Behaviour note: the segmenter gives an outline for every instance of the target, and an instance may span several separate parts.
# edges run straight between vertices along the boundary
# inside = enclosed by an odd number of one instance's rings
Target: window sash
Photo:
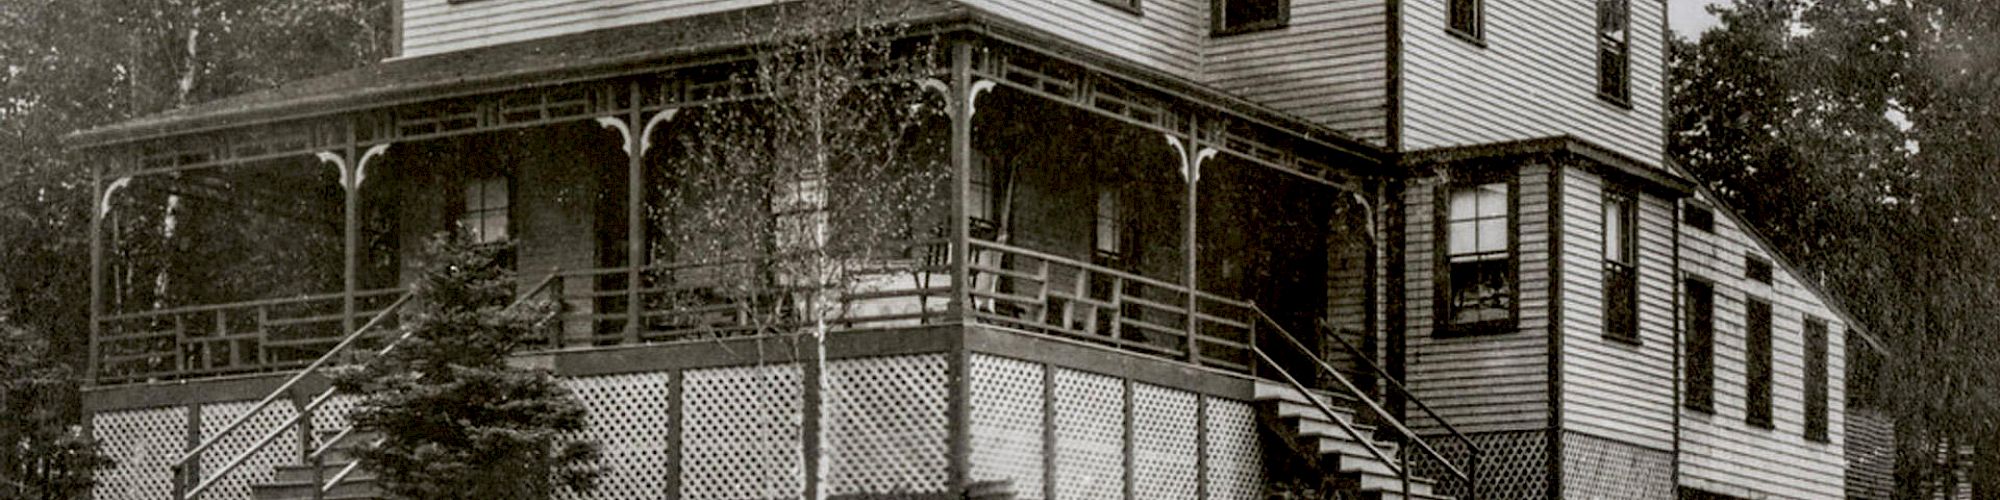
[[[1599,50],[1598,92],[1603,96],[1622,103],[1629,100],[1629,61],[1630,15],[1629,0],[1599,0],[1599,21],[1597,35]]]
[[[1509,181],[1454,187],[1445,192],[1442,232],[1446,241],[1442,253],[1445,278],[1441,281],[1438,314],[1443,325],[1472,325],[1513,320],[1517,306],[1517,285],[1513,267],[1513,187]]]
[[[1448,20],[1448,28],[1478,40],[1483,37],[1482,0],[1451,0],[1449,5]]]
[[[1685,363],[1688,385],[1684,405],[1705,412],[1713,412],[1714,401],[1714,305],[1713,284],[1690,278],[1685,284],[1688,306],[1687,347]]]
[[[1773,373],[1772,346],[1773,319],[1770,303],[1759,299],[1748,299],[1746,307],[1746,335],[1745,348],[1746,370],[1746,422],[1752,425],[1767,428],[1772,427],[1772,377]]]
[[[458,223],[475,244],[487,244],[505,241],[510,237],[510,216],[511,196],[507,180],[503,177],[490,177],[471,180],[464,185],[464,206]]]
[[[1804,399],[1805,403],[1805,438],[1822,442],[1828,441],[1829,403],[1829,331],[1826,321],[1816,318],[1809,318],[1804,325],[1805,349]]]

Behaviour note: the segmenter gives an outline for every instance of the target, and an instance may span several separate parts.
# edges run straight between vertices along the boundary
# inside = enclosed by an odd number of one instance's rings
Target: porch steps
[[[1286,445],[1325,475],[1326,483],[1357,494],[1359,498],[1373,500],[1404,500],[1402,479],[1384,462],[1351,436],[1307,398],[1318,398],[1334,411],[1335,417],[1353,427],[1367,441],[1392,460],[1399,459],[1397,443],[1375,438],[1377,427],[1366,423],[1369,419],[1358,419],[1354,409],[1357,402],[1323,393],[1303,394],[1289,386],[1261,379],[1256,383],[1254,396],[1260,420]],[[1434,493],[1435,481],[1413,476],[1409,482],[1409,500],[1452,500],[1448,497]]]
[[[316,497],[314,491],[357,459],[349,452],[360,444],[375,441],[379,436],[358,433],[349,435],[328,450],[320,465],[302,464],[277,465],[272,481],[252,485],[252,498],[256,500],[381,500],[386,498],[376,477],[371,471],[358,467],[333,488]]]

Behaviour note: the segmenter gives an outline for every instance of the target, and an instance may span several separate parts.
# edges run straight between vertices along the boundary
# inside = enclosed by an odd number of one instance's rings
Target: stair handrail
[[[1348,394],[1361,402],[1383,421],[1389,424],[1410,442],[1415,444],[1429,456],[1444,465],[1447,471],[1461,480],[1471,482],[1473,477],[1444,457],[1425,439],[1410,429],[1400,420],[1394,417],[1371,397],[1362,391],[1346,377],[1300,341],[1260,307],[1253,303],[1250,308],[1266,323],[1273,327],[1277,333],[1314,362],[1316,367],[1331,375]],[[1278,364],[1259,348],[1253,345],[1252,349],[1261,359],[1270,364],[1309,400],[1331,417],[1334,413],[1315,397],[1282,366]],[[1392,470],[1405,476],[1405,486],[1407,486],[1406,464],[1389,464]],[[1367,440],[1355,437],[1373,452],[1378,453]],[[1342,423],[1342,428],[1354,433],[1351,427]],[[1334,418],[1335,423],[1340,423],[1339,418]]]
[[[296,373],[249,410],[232,421],[229,425],[187,452],[171,466],[175,489],[186,487],[187,482],[185,476],[190,461],[194,460],[226,436],[239,429],[307,376],[316,372],[379,325],[415,297],[417,291],[411,288],[332,348]],[[182,500],[194,500],[256,453],[261,451],[277,437],[310,416],[335,395],[336,388],[328,387],[316,396],[293,416],[267,433],[229,461],[219,470],[182,492],[177,491],[175,498]],[[547,277],[506,307],[512,309],[543,290],[560,275],[552,271]],[[386,355],[411,336],[412,332],[406,331],[391,340],[377,352],[377,356]],[[315,458],[328,448],[323,444],[308,457]]]
[[[1388,383],[1390,387],[1401,393],[1405,400],[1412,402],[1431,419],[1437,422],[1454,438],[1463,444],[1468,452],[1468,467],[1473,478],[1467,480],[1477,482],[1478,464],[1483,461],[1485,450],[1435,411],[1377,363],[1368,355],[1339,335],[1343,329],[1332,326],[1324,318],[1315,322],[1319,328],[1332,332],[1330,336],[1362,363],[1368,367],[1382,380]]]
[[[415,290],[407,291],[389,306],[379,312],[361,327],[350,333],[332,348],[289,378],[250,409],[236,418],[220,431],[205,439],[195,447],[186,452],[170,466],[176,490],[186,486],[185,476],[190,461],[198,459],[202,454],[221,440],[243,426],[252,418],[259,414],[307,376],[317,371],[332,360],[336,355],[355,343],[414,297]],[[193,499],[230,469],[241,462],[247,455],[231,461],[231,465],[224,467],[224,471],[199,484],[190,491],[176,493],[176,498]],[[253,452],[262,448],[276,434],[271,434],[249,450]],[[319,402],[325,397],[324,393],[321,398],[316,398],[314,402]],[[277,430],[283,430],[288,426],[278,426]]]

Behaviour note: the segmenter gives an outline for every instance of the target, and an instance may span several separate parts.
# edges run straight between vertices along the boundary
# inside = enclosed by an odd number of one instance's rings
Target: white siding
[[[1596,97],[1595,2],[1582,0],[1485,1],[1485,48],[1446,32],[1445,0],[1410,0],[1403,2],[1403,150],[1416,150],[1566,135],[1572,135],[1657,166],[1662,159],[1661,78],[1664,65],[1662,42],[1664,2],[1640,0],[1632,2],[1633,30],[1631,37],[1631,109],[1621,108]]]
[[[1208,42],[1206,82],[1222,90],[1329,127],[1375,145],[1386,145],[1388,98],[1386,83],[1388,64],[1386,0],[1294,0],[1289,28],[1214,38]]]
[[[1604,338],[1603,178],[1583,168],[1566,168],[1563,177],[1563,289],[1562,331],[1563,337],[1562,410],[1565,429],[1662,451],[1672,450],[1674,401],[1673,384],[1673,315],[1672,239],[1673,209],[1667,200],[1649,195],[1638,197],[1640,345]]]
[[[1408,379],[1412,391],[1460,430],[1468,433],[1544,429],[1548,425],[1549,231],[1549,168],[1545,165],[1527,165],[1519,168],[1519,245],[1520,321],[1515,332],[1439,339],[1432,334],[1434,289],[1433,278],[1435,203],[1440,185],[1420,181],[1406,190],[1407,256]],[[1411,417],[1420,428],[1435,425],[1413,410]]]
[[[756,0],[484,0],[451,4],[444,0],[398,0],[403,2],[402,55],[412,57],[588,31],[611,27],[641,24],[673,18],[713,13],[770,3]]]
[[[1845,377],[1844,351],[1848,329],[1817,295],[1782,267],[1775,267],[1773,284],[1767,285],[1742,279],[1745,253],[1769,260],[1771,256],[1718,207],[1714,233],[1682,227],[1682,267],[1686,273],[1715,281],[1716,311],[1715,412],[1711,414],[1682,408],[1682,453],[1679,465],[1682,485],[1735,495],[1789,498],[1837,498],[1843,494]],[[1756,428],[1745,423],[1745,294],[1769,300],[1773,306],[1773,429]],[[1803,319],[1808,316],[1828,321],[1829,442],[1819,443],[1804,439],[1803,386]]]

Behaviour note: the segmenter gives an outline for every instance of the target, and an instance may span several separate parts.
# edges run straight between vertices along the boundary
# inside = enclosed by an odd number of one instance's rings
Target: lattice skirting
[[[829,363],[826,373],[827,388],[822,398],[822,425],[827,463],[822,488],[830,495],[900,493],[933,493],[947,490],[948,474],[947,361],[942,354],[838,360]]]
[[[585,430],[566,438],[595,441],[602,453],[601,464],[605,469],[595,490],[582,497],[565,491],[559,498],[627,499],[632,500],[668,497],[667,473],[669,469],[667,448],[673,413],[670,403],[671,373],[636,373],[627,374],[571,378],[563,381],[587,410]]]
[[[1548,480],[1548,432],[1543,430],[1478,433],[1467,436],[1485,452],[1479,471],[1480,477],[1479,499],[1484,500],[1535,499],[1547,498]],[[1457,480],[1440,464],[1422,453],[1411,453],[1412,474],[1437,481],[1435,491],[1440,494],[1467,499],[1468,484]],[[1465,464],[1468,452],[1457,439],[1429,437],[1430,443],[1447,459],[1456,464]]]
[[[1675,498],[1675,488],[1672,470],[1675,464],[1671,453],[1642,447],[1584,434],[1565,432],[1563,440],[1563,493],[1566,498],[1611,498],[1640,500],[1653,499],[1669,500]]]
[[[971,391],[971,479],[975,481],[1007,481],[1017,499],[1044,499],[1053,491],[1056,498],[1124,498],[1128,480],[1135,497],[1151,500],[1198,499],[1244,499],[1258,499],[1263,491],[1262,450],[1254,411],[1250,404],[1096,374],[989,355],[973,355],[970,361]]]
[[[171,497],[171,475],[169,467],[187,445],[188,408],[171,407],[97,413],[92,418],[93,433],[106,454],[119,460],[116,467],[98,472],[95,498],[101,500],[149,500]]]
[[[791,364],[691,370],[685,372],[683,417],[686,423],[682,453],[682,499],[736,499],[797,498],[803,494],[803,374],[799,365]]]

